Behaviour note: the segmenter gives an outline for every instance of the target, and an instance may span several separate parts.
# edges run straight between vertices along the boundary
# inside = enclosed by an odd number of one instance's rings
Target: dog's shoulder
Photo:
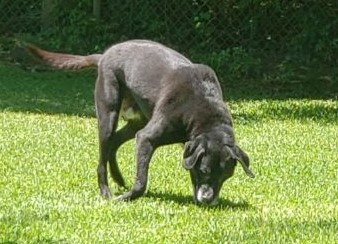
[[[175,69],[171,70],[168,74],[164,76],[162,82],[162,91],[166,94],[170,93],[179,96],[183,94],[191,96],[191,95],[199,97],[213,97],[216,99],[222,99],[222,92],[221,87],[216,74],[213,69],[206,65],[200,64],[193,64],[189,65],[183,65]]]
[[[206,65],[202,64],[193,64],[194,68],[199,74],[199,80],[197,80],[197,85],[200,85],[203,89],[204,93],[204,96],[209,97],[216,97],[221,98],[223,97],[221,87],[217,76],[215,71],[210,67]]]

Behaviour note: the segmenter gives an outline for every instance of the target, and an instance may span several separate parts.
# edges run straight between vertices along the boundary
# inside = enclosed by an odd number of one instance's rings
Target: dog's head
[[[190,171],[191,180],[193,185],[194,198],[195,202],[213,205],[217,204],[220,190],[224,182],[233,175],[236,164],[239,162],[247,175],[253,179],[254,175],[249,169],[249,158],[246,153],[235,144],[233,137],[232,130],[229,126],[226,131],[217,129],[210,132],[201,134],[192,140],[185,143],[184,155],[183,156],[184,160],[183,164],[184,168]]]

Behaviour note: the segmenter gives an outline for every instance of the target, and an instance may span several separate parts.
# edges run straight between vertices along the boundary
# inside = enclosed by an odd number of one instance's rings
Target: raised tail
[[[50,52],[39,48],[34,45],[30,44],[26,44],[26,50],[41,62],[55,68],[60,69],[66,69],[75,70],[82,69],[88,67],[97,67],[99,61],[103,54],[94,54],[86,56],[58,53]]]

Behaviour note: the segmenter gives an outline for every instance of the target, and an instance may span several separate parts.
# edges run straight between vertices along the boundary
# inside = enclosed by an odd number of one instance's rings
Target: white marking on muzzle
[[[214,192],[213,188],[207,185],[201,185],[197,191],[196,198],[198,202],[202,203],[206,203],[210,205],[216,205],[218,201],[217,197],[214,197],[215,192]]]

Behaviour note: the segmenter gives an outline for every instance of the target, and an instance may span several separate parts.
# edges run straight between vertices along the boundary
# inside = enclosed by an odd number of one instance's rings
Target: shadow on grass
[[[172,202],[179,203],[177,204],[184,205],[195,204],[192,196],[188,196],[180,195],[172,193],[154,192],[146,192],[148,193],[144,196],[146,197],[156,199],[160,199],[161,201]],[[225,199],[219,198],[219,203],[215,206],[201,205],[197,205],[199,206],[206,209],[214,209],[225,210],[229,209],[234,210],[247,210],[252,208],[252,207],[248,202],[244,201],[237,202],[233,202],[227,199]]]
[[[93,93],[95,82],[96,70],[87,70],[79,72],[67,72],[55,71],[33,72],[24,70],[12,65],[0,65],[0,85],[1,89],[0,98],[0,110],[19,112],[27,112],[51,114],[62,114],[95,117],[94,104],[94,97]]]
[[[53,114],[62,114],[82,116],[95,117],[94,97],[93,93],[95,84],[96,70],[89,70],[74,72],[52,71],[35,72],[27,71],[13,65],[0,65],[0,85],[1,89],[0,98],[0,110]],[[316,92],[310,88],[304,89],[293,84],[289,84],[289,88],[277,88],[272,84],[263,87],[263,84],[252,82],[249,85],[242,81],[235,84],[228,82],[223,84],[224,93],[230,103],[239,103],[243,102],[253,104],[258,100],[257,107],[252,107],[251,111],[241,109],[237,112],[233,113],[235,121],[241,123],[246,123],[263,119],[267,117],[275,119],[317,119],[327,122],[336,122],[338,119],[338,106],[328,105],[324,103],[306,103],[307,100],[299,102],[282,102],[291,99],[318,98],[322,96],[324,98],[336,99],[324,92],[325,87]]]
[[[255,121],[259,121],[264,119],[289,120],[289,119],[296,120],[308,120],[319,121],[329,123],[334,123],[338,121],[338,103],[328,102],[320,102],[305,100],[300,101],[290,100],[286,102],[282,100],[270,100],[265,102],[261,101],[260,103],[255,105],[253,109],[247,109],[247,111],[241,111],[233,114],[234,120],[238,123],[249,123]],[[246,101],[244,102],[250,103],[250,101]],[[252,101],[253,104],[256,101]]]

